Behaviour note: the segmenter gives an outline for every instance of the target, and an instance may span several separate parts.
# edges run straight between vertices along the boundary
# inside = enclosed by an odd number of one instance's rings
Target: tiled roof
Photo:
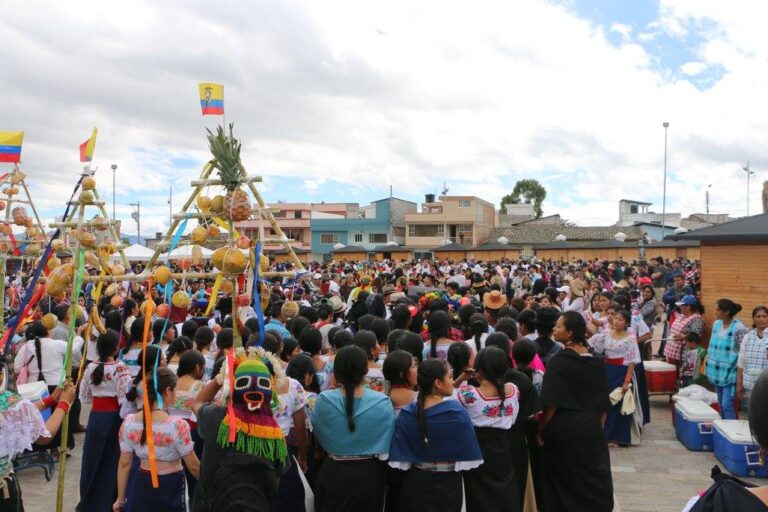
[[[588,242],[594,242],[613,238],[616,233],[621,232],[627,235],[627,242],[637,241],[643,237],[643,230],[636,226],[569,226],[525,223],[515,226],[493,228],[485,241],[492,242],[502,236],[506,237],[511,245],[530,245],[545,244],[554,241],[557,236],[562,234],[570,241],[583,243]]]
[[[607,239],[585,245],[584,248],[627,248],[631,248],[636,247],[636,243],[629,243],[614,239]]]
[[[674,240],[699,240],[703,241],[728,240],[733,240],[768,241],[768,213],[765,213],[743,218],[682,234],[667,237]]]
[[[369,252],[397,252],[410,251],[411,249],[405,246],[397,245],[380,245],[375,247]]]
[[[567,241],[555,241],[541,245],[538,245],[536,248],[537,250],[542,249],[568,249],[572,248],[581,247],[580,245]]]
[[[267,254],[288,254],[287,250],[284,248],[280,248],[278,249],[266,249],[263,251]],[[293,247],[294,254],[307,254],[311,252],[309,249]]]
[[[358,246],[348,246],[338,249],[333,249],[332,252],[335,253],[355,253],[362,252],[366,253],[369,252],[366,248]]]
[[[475,248],[476,251],[491,250],[519,250],[521,247],[513,246],[508,244],[504,244],[497,242],[493,242],[491,243],[484,244]]]
[[[651,248],[678,247],[700,247],[700,241],[696,240],[680,240],[678,241],[670,239],[666,239],[656,242],[654,242],[645,247]]]
[[[456,243],[452,243],[432,249],[432,252],[437,252],[458,251],[467,251],[467,248],[460,244]]]

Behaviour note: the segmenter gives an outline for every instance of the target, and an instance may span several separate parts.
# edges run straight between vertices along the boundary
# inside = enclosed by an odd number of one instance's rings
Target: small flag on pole
[[[208,83],[199,83],[199,89],[200,103],[202,111],[202,115],[224,115],[224,106],[223,91],[224,87],[222,84]]]
[[[97,129],[95,126],[91,137],[80,145],[80,162],[91,162],[95,148],[95,144],[97,136]]]
[[[20,163],[21,148],[23,139],[23,131],[18,131],[14,132],[0,131],[0,162],[13,163]]]

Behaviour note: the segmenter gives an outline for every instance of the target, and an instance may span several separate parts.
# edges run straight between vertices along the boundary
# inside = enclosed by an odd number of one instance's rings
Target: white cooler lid
[[[47,391],[47,384],[43,381],[36,381],[30,383],[17,385],[18,393],[25,399],[33,401],[39,400]]]
[[[726,439],[735,444],[757,444],[751,433],[747,420],[727,420],[719,419],[714,421],[714,426]]]
[[[643,365],[646,371],[655,372],[659,372],[676,371],[675,365],[661,361],[644,361]]]
[[[681,396],[681,400],[676,402],[675,407],[686,420],[696,422],[711,422],[720,418],[718,413],[703,401],[688,399]]]

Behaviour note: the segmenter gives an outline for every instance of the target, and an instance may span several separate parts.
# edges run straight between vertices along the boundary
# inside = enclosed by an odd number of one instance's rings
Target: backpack
[[[747,512],[767,512],[768,508],[763,502],[747,489],[757,486],[722,472],[716,464],[712,469],[711,476],[715,483],[703,494],[690,510],[690,512],[728,512],[732,511]]]

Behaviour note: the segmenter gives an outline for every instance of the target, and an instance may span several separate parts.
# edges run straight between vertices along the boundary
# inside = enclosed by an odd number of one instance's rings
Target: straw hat
[[[493,310],[497,310],[501,308],[506,305],[507,301],[506,295],[497,290],[492,291],[488,292],[483,295],[483,303],[486,308]]]
[[[574,279],[569,282],[572,295],[578,297],[583,297],[584,293],[585,283],[580,279]]]
[[[286,320],[294,318],[298,316],[299,312],[299,304],[295,302],[285,302],[281,308],[281,314]]]
[[[329,299],[329,303],[332,308],[334,313],[340,313],[346,309],[346,305],[339,296],[333,296]]]

